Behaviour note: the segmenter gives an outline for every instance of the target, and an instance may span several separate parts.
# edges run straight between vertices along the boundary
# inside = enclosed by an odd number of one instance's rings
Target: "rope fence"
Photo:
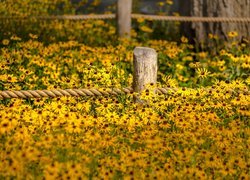
[[[87,96],[108,96],[124,94],[133,94],[134,92],[133,88],[123,88],[117,89],[119,88],[112,88],[98,89],[92,88],[94,89],[68,89],[62,90],[64,89],[52,90],[32,90],[12,91],[7,90],[5,91],[0,91],[0,101],[1,99],[14,98],[38,98],[49,97],[53,98],[63,96],[72,96],[76,97]],[[172,92],[182,92],[186,91],[195,90],[196,89],[186,88],[163,88],[157,87],[159,88],[155,88],[155,90],[156,94],[161,95],[168,95]],[[250,92],[247,90],[243,91],[239,91],[231,90],[227,92],[234,93],[243,93],[250,96]],[[203,90],[209,93],[212,93],[218,91],[215,89],[205,89],[205,88],[201,90]]]
[[[128,94],[135,95],[136,100],[140,100],[140,94],[145,88],[148,84],[157,85],[157,53],[154,49],[146,47],[135,47],[133,54],[134,59],[133,60],[134,67],[133,72],[134,70],[133,79],[133,87],[125,88],[113,88],[95,89],[97,88],[89,89],[68,89],[62,90],[64,89],[52,90],[32,90],[10,91],[11,90],[0,91],[0,99],[13,98],[36,98],[49,97],[53,98],[63,96],[72,96],[76,97],[85,96],[104,96],[124,94]],[[191,91],[196,89],[186,88],[173,88],[157,87],[152,89],[148,89],[148,90],[157,94],[164,94],[166,95],[172,92],[178,92]],[[235,90],[224,90],[231,93],[242,93],[246,95],[250,95],[250,91],[248,89],[242,90]],[[203,88],[202,91],[206,91],[209,93],[217,92],[218,90],[214,88],[207,89]]]
[[[167,21],[191,22],[210,22],[217,23],[215,22],[234,23],[250,23],[250,17],[199,17],[179,16],[171,16],[155,15],[135,14],[131,14],[131,18],[135,19],[142,18],[146,20]],[[90,15],[92,14],[88,15],[68,15],[48,16],[28,16],[24,17],[10,16],[9,17],[5,16],[0,16],[1,21],[2,20],[7,19],[11,20],[12,19],[28,19],[49,20],[78,20],[99,19],[114,19],[116,18],[116,14],[96,14]]]

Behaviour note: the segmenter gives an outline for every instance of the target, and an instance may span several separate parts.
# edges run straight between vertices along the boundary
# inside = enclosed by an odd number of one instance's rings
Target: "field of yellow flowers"
[[[141,94],[141,98],[146,100],[147,104],[138,104],[133,102],[133,94],[128,94],[115,96],[69,97],[33,99],[0,99],[0,179],[131,179],[249,179],[250,159],[249,143],[250,127],[250,100],[249,91],[250,79],[249,74],[250,62],[249,49],[244,43],[232,44],[216,51],[216,53],[206,51],[194,52],[192,45],[188,44],[187,39],[183,37],[181,44],[160,40],[150,40],[142,44],[134,40],[121,40],[112,45],[97,47],[88,46],[75,41],[59,42],[46,45],[38,41],[35,35],[30,34],[30,40],[24,41],[16,36],[3,40],[0,51],[0,90],[56,89],[77,88],[96,88],[100,89],[128,87],[132,87],[132,54],[135,46],[148,46],[157,50],[159,62],[158,87],[178,88],[178,91],[171,91],[166,95],[156,95],[147,90]]]

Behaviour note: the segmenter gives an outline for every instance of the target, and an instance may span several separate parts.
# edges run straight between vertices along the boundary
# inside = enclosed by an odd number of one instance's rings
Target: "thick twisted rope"
[[[132,88],[120,88],[122,89],[114,88],[108,88],[106,89],[69,89],[61,90],[63,89],[55,90],[31,90],[11,91],[8,90],[4,91],[0,91],[0,99],[13,98],[36,98],[49,97],[53,98],[63,96],[73,96],[77,97],[84,96],[98,96],[126,94],[131,94],[134,92]],[[155,90],[157,94],[168,94],[171,92],[175,92],[180,90],[183,91],[188,90],[188,88],[159,88],[159,87],[155,89]],[[250,91],[246,90],[242,91],[237,91],[231,90],[231,92],[240,92],[245,94],[248,95],[250,94]],[[216,91],[216,89],[202,89],[208,92]]]
[[[152,15],[136,14],[132,14],[132,18],[140,18],[152,20],[165,21],[171,21],[188,22],[222,22],[239,23],[250,23],[250,18],[248,17],[198,17],[180,16],[170,16]]]
[[[8,90],[4,91],[0,91],[0,99],[11,98],[35,98],[50,97],[69,96],[77,96],[75,97],[84,96],[95,96],[112,95],[116,95],[124,93],[129,93],[133,92],[132,88],[124,88],[120,89],[115,88],[111,89],[70,89],[60,90],[62,89],[56,90],[30,90],[14,91],[10,91]]]
[[[250,23],[250,17],[199,17],[179,16],[169,16],[155,15],[135,14],[131,14],[131,17],[135,19],[141,18],[149,20],[165,21],[169,21],[190,22],[219,22],[238,23]],[[54,19],[61,20],[77,20],[98,19],[112,19],[116,18],[116,14],[96,14],[90,15],[92,14],[88,15],[68,15],[48,16],[31,16],[23,17],[21,16],[17,17],[13,17],[9,16],[9,17],[4,16],[0,16],[0,19],[28,19],[49,20],[56,20]]]

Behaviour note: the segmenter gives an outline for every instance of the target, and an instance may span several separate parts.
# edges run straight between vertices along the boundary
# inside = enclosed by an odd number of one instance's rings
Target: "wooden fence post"
[[[151,48],[143,47],[136,47],[133,52],[133,62],[134,66],[133,85],[133,90],[138,93],[139,93],[145,89],[145,86],[152,83],[155,84],[156,84],[157,80],[157,68],[158,70],[157,63],[157,54],[155,50]]]
[[[132,4],[132,0],[118,0],[117,5],[117,25],[118,33],[119,37],[123,37],[130,38],[131,26],[131,22]]]

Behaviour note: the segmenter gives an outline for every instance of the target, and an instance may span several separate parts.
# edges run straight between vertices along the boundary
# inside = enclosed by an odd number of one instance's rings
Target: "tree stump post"
[[[133,83],[133,91],[140,94],[144,89],[145,89],[146,85],[152,84],[156,84],[157,80],[157,68],[158,70],[157,61],[157,54],[155,50],[151,48],[145,47],[136,47],[133,52],[133,62],[134,66]],[[139,97],[136,97],[135,100],[140,102]]]
[[[132,0],[118,0],[117,3],[117,16],[116,14],[117,22],[117,26],[119,38],[120,37],[130,38],[131,26],[131,22],[132,4]]]

